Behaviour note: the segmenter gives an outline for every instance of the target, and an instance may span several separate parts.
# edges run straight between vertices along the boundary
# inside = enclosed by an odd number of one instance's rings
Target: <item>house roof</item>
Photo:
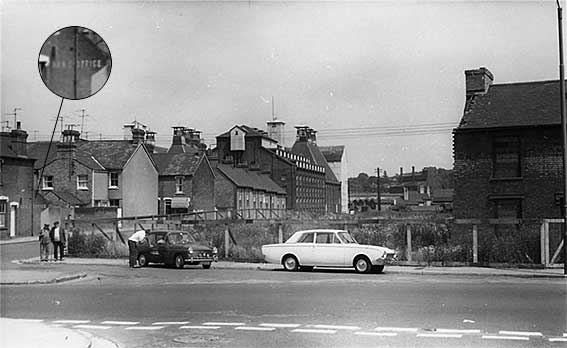
[[[152,155],[158,167],[159,175],[194,175],[203,157],[203,155],[185,153],[156,153]]]
[[[451,202],[453,201],[454,193],[454,189],[435,189],[432,194],[432,198],[433,202]]]
[[[262,174],[258,171],[254,171],[243,168],[233,167],[232,165],[222,164],[218,163],[217,170],[225,176],[237,186],[242,187],[251,188],[257,190],[262,190],[268,192],[280,194],[286,194],[286,191],[271,180],[269,176]]]
[[[51,204],[60,205],[64,203],[74,206],[81,205],[86,205],[90,203],[82,200],[72,193],[64,191],[51,190],[49,191],[41,191],[39,194],[45,201]]]
[[[217,137],[217,138],[221,138],[230,137],[230,133],[234,127],[238,127],[245,131],[247,137],[260,137],[274,141],[276,141],[275,140],[269,137],[267,132],[263,130],[257,128],[253,128],[246,125],[241,125],[239,126],[237,125],[233,127],[228,131],[218,136]]]
[[[325,176],[326,182],[331,183],[339,183],[339,182],[329,165],[320,149],[314,143],[307,141],[296,141],[292,148],[292,153],[298,154],[303,156],[309,159],[314,163],[325,168]]]
[[[544,81],[502,84],[497,84],[490,86],[486,94],[475,96],[466,103],[463,116],[457,130],[480,129],[507,127],[521,127],[551,125],[561,125],[561,118],[559,96],[559,80],[553,81]]]
[[[319,146],[320,151],[321,151],[325,158],[327,162],[340,162],[342,159],[345,148],[345,146],[341,145],[339,146]]]

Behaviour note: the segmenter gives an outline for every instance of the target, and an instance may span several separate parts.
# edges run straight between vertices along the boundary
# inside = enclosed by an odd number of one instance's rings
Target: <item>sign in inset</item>
[[[55,94],[63,98],[75,100],[87,98],[98,92],[106,83],[110,75],[112,63],[110,51],[107,44],[95,31],[79,26],[73,26],[60,29],[47,38],[40,51],[38,65],[41,78],[47,87]]]

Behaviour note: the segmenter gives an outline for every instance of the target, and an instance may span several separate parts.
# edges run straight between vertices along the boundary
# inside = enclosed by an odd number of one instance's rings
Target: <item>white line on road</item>
[[[14,319],[21,322],[37,323],[42,322],[43,322],[43,319]]]
[[[316,329],[295,329],[290,332],[305,333],[311,333],[328,334],[332,334],[336,333],[336,330],[332,330]]]
[[[567,342],[567,335],[566,337],[560,338],[549,338],[549,341],[552,342]]]
[[[164,326],[131,326],[133,327],[128,327],[124,329],[127,330],[143,330],[141,331],[148,330],[146,331],[155,330],[159,330],[164,328]]]
[[[331,325],[308,325],[308,327],[312,327],[318,329],[322,329],[341,330],[360,330],[360,327],[354,326],[349,326]]]
[[[53,321],[53,323],[64,324],[85,324],[90,322],[90,320],[55,320],[57,321]]]
[[[483,334],[482,339],[486,339],[505,340],[522,340],[526,341],[529,340],[529,337],[519,336],[504,336],[488,335],[484,335]]]
[[[302,325],[300,324],[294,324],[276,323],[263,323],[259,325],[265,327],[285,328],[296,328]]]
[[[502,330],[498,332],[501,335],[508,335],[527,336],[542,336],[544,335],[540,332],[530,332],[512,331],[502,331]]]
[[[204,325],[221,326],[241,326],[245,325],[245,323],[237,322],[206,322],[202,324]]]
[[[567,337],[567,333],[563,333],[563,337]]]
[[[123,321],[103,321],[102,324],[113,325],[135,325],[139,324],[139,322]]]
[[[111,326],[93,325],[76,325],[72,327],[74,328],[87,329],[93,329],[97,330],[98,329],[103,330],[110,329],[111,327]]]
[[[235,330],[252,331],[273,331],[277,328],[271,327],[254,327],[238,326],[240,327],[236,327]]]
[[[416,328],[410,328],[392,327],[378,327],[373,330],[378,331],[384,331],[403,332],[416,332],[419,330]]]
[[[462,338],[462,334],[446,334],[424,333],[420,333],[422,334],[417,334],[416,337],[439,338]]]
[[[189,321],[179,321],[177,322],[171,321],[169,322],[155,322],[151,324],[154,325],[185,325],[189,323]]]
[[[221,327],[219,326],[181,326],[180,329],[218,329]]]
[[[375,336],[393,337],[398,335],[398,333],[390,332],[355,332],[355,335]]]
[[[446,333],[465,334],[477,334],[481,333],[481,330],[477,329],[436,329],[435,331],[439,333]]]

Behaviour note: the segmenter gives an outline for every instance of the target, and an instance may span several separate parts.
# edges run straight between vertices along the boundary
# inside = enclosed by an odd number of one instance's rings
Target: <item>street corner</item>
[[[117,348],[118,345],[110,341],[79,330],[75,330],[46,324],[40,319],[20,319],[0,318],[0,331],[2,334],[2,346],[8,348],[30,348],[28,347],[59,348],[70,347],[77,348],[81,347],[100,348]],[[30,332],[35,333],[30,336]]]
[[[87,273],[82,272],[78,273],[53,272],[37,270],[3,270],[0,276],[0,285],[23,285],[46,284],[52,284],[81,279],[87,277]]]

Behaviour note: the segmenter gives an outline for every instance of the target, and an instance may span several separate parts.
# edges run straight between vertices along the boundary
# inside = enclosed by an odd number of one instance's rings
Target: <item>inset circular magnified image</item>
[[[78,26],[71,26],[60,29],[48,37],[41,48],[38,60],[39,73],[46,86],[55,94],[63,98],[75,100],[87,98],[98,92],[105,84],[110,76],[112,61],[108,45],[97,33],[90,29]]]

